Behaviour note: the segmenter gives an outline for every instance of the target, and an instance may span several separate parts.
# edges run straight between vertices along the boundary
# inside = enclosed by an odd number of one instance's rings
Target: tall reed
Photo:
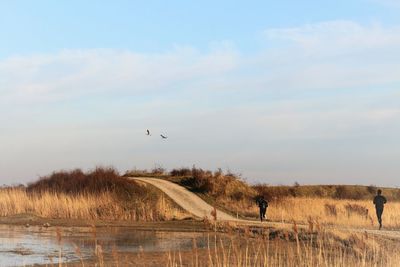
[[[63,193],[45,192],[28,192],[22,188],[9,188],[7,189],[0,189],[0,216],[8,216],[27,213],[36,215],[47,218],[77,219],[90,220],[120,220],[143,221],[158,221],[184,217],[185,213],[176,207],[162,194],[156,199],[147,203],[143,201],[132,199],[129,205],[120,201],[112,192],[104,192],[93,194],[78,194],[72,195]]]

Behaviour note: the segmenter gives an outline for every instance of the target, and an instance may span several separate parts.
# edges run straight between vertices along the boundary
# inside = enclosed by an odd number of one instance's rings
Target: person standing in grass
[[[260,220],[262,223],[263,219],[266,219],[266,211],[268,206],[268,202],[264,199],[264,196],[261,196],[257,198],[256,203],[257,203],[259,207],[260,216]]]
[[[379,189],[377,190],[377,194],[374,198],[373,202],[375,206],[377,216],[379,224],[379,229],[383,228],[382,227],[382,215],[384,208],[384,204],[388,203],[387,202],[387,199],[382,195],[382,191]]]

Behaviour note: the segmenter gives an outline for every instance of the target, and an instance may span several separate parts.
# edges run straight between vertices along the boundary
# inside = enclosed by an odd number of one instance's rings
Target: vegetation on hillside
[[[302,186],[298,184],[291,186],[273,186],[262,184],[250,185],[239,176],[229,172],[225,173],[220,169],[214,172],[193,167],[176,169],[167,172],[161,168],[150,171],[135,171],[127,172],[124,176],[140,176],[144,174],[163,178],[179,184],[196,193],[208,202],[223,210],[245,217],[257,218],[258,214],[258,208],[254,200],[259,196],[264,196],[270,203],[267,214],[268,218],[274,221],[281,221],[290,222],[294,220],[300,223],[306,224],[313,220],[325,224],[333,224],[372,227],[376,222],[372,200],[378,189],[374,186],[334,185],[316,185]],[[393,228],[398,227],[400,219],[396,212],[400,205],[400,190],[393,188],[383,188],[384,194],[390,203],[385,210],[384,216],[385,226]]]
[[[37,181],[28,185],[27,187],[7,188],[0,189],[0,216],[6,216],[24,213],[32,213],[43,217],[56,218],[94,220],[98,219],[113,220],[152,221],[167,220],[182,217],[186,214],[160,191],[153,187],[120,177],[117,171],[111,168],[98,168],[85,173],[78,169],[70,171],[63,171],[55,172],[48,176],[42,177]]]
[[[207,228],[226,233],[227,240],[209,238],[207,249],[198,249],[195,242],[190,252],[167,252],[159,258],[169,266],[199,266],[203,264],[210,266],[261,266],[267,263],[272,266],[397,266],[399,261],[399,248],[397,240],[361,233],[346,231],[344,226],[371,228],[377,227],[372,198],[378,189],[373,186],[301,186],[297,184],[293,186],[250,185],[238,175],[220,170],[209,171],[193,167],[176,169],[169,172],[159,168],[149,171],[128,171],[124,176],[160,177],[184,186],[215,206],[243,216],[255,218],[258,214],[258,208],[254,201],[257,196],[264,195],[270,202],[267,213],[268,220],[288,223],[280,229],[274,229],[266,224],[258,226],[241,225],[234,222],[214,222],[204,219]],[[78,170],[54,172],[27,186],[0,188],[0,217],[25,213],[32,213],[45,218],[79,219],[84,221],[101,220],[154,221],[180,219],[187,215],[159,190],[152,186],[121,177],[114,168],[97,168],[88,172]],[[399,229],[400,216],[397,212],[400,208],[400,189],[384,188],[383,192],[389,201],[385,208],[383,219],[385,229]],[[113,251],[111,255],[103,255],[96,245],[94,262],[101,266],[125,264],[121,257],[114,256],[124,252]],[[144,254],[137,255],[130,253],[136,259],[145,260]],[[83,266],[84,261],[82,257],[79,266]],[[102,259],[108,259],[107,265]]]
[[[174,169],[168,172],[159,168],[155,171],[129,171],[123,176],[130,177],[136,177],[145,174],[150,174],[176,183],[187,188],[191,191],[196,193],[206,201],[218,208],[236,215],[247,216],[249,215],[253,217],[252,213],[248,214],[247,209],[252,206],[257,195],[256,190],[238,176],[229,172],[224,173],[221,169],[214,171],[204,170],[200,168],[192,167],[194,168],[186,168]]]
[[[220,170],[210,171],[197,168],[186,168],[174,169],[168,172],[159,167],[149,171],[136,170],[128,172],[123,176],[142,176],[163,178],[179,184],[194,192],[211,204],[220,209],[242,217],[256,218],[258,214],[258,208],[254,200],[261,194],[268,199],[270,204],[267,215],[270,220],[290,222],[294,221],[305,224],[314,221],[325,224],[351,225],[355,226],[372,227],[376,221],[372,201],[377,188],[373,186],[346,186],[342,185],[288,186],[250,185],[238,175]],[[84,172],[78,169],[70,171],[59,171],[44,177],[26,187],[22,186],[0,189],[0,215],[4,216],[22,213],[33,213],[43,217],[60,218],[93,219],[146,221],[167,220],[184,217],[188,215],[171,200],[155,187],[146,184],[121,177],[114,168],[97,168],[88,172]],[[389,202],[384,213],[384,226],[394,228],[399,226],[400,216],[395,212],[400,206],[400,189],[384,188],[383,192]]]
[[[219,197],[223,196],[234,199],[254,198],[261,194],[270,201],[282,198],[293,197],[318,198],[342,199],[355,200],[370,200],[376,195],[377,187],[373,185],[368,186],[354,185],[299,185],[297,182],[294,186],[279,185],[279,186],[264,184],[249,184],[239,176],[230,172],[224,173],[220,168],[216,171],[204,170],[200,168],[180,168],[167,171],[159,166],[150,171],[144,170],[136,170],[128,171],[123,175],[126,177],[157,177],[169,180],[184,186],[194,192],[198,193],[207,194],[211,196]],[[392,201],[400,201],[400,189],[394,188],[382,188],[385,196]],[[221,189],[228,186],[228,189]]]
[[[272,186],[264,184],[259,184],[251,186],[260,194],[271,200],[279,198],[296,197],[319,198],[341,199],[356,200],[371,200],[376,194],[378,188],[373,185],[368,186],[352,185],[298,185],[298,184],[291,186]],[[392,201],[400,201],[400,189],[392,188],[381,188],[383,191],[385,196]]]

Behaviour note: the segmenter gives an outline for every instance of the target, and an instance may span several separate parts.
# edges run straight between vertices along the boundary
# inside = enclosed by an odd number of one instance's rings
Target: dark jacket
[[[383,209],[384,205],[387,201],[385,197],[381,195],[377,195],[376,197],[375,195],[373,202],[375,205],[376,209]]]
[[[256,201],[258,205],[260,208],[265,209],[268,207],[268,203],[265,199],[261,198],[258,198],[260,199],[256,199],[258,200]]]

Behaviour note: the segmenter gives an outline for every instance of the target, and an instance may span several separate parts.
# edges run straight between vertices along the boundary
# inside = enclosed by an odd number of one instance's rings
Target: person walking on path
[[[387,200],[382,194],[381,188],[377,190],[377,194],[374,198],[373,202],[375,206],[377,218],[379,223],[379,229],[383,228],[382,227],[382,215],[384,208],[384,204],[388,203],[387,202]]]
[[[257,198],[256,203],[257,203],[259,207],[260,220],[262,223],[263,219],[266,219],[266,211],[268,206],[268,202],[265,200],[263,196],[259,196],[261,197]]]

